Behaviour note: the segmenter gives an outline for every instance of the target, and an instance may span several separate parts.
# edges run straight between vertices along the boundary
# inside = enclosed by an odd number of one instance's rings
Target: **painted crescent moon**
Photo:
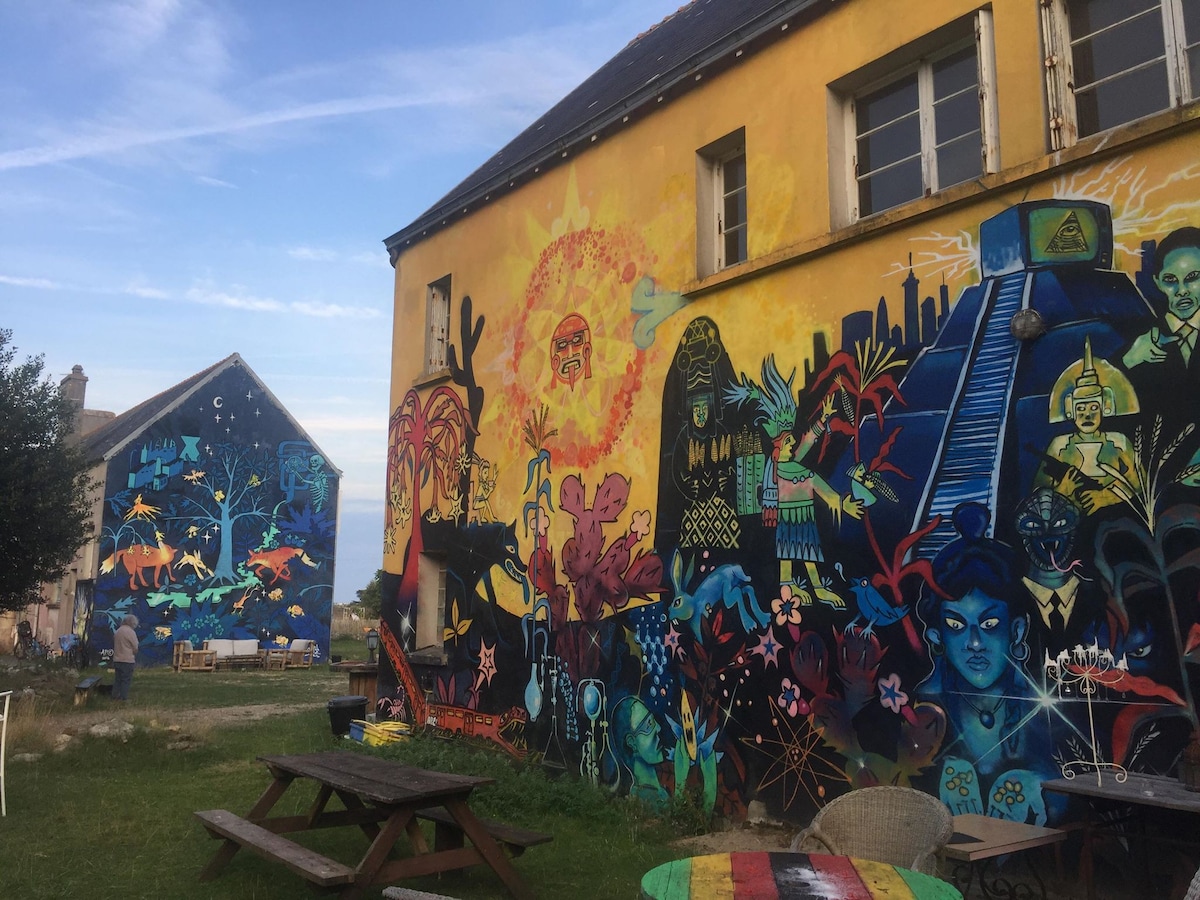
[[[218,409],[222,407],[223,403],[223,400],[221,396],[217,396],[212,400],[213,407]]]

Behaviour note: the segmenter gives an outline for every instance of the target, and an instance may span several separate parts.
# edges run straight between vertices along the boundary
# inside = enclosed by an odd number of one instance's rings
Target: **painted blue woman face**
[[[975,588],[958,600],[946,600],[941,603],[938,627],[947,660],[960,675],[976,689],[987,689],[998,681],[1006,668],[1008,651],[1014,640],[1014,626],[1007,604]]]

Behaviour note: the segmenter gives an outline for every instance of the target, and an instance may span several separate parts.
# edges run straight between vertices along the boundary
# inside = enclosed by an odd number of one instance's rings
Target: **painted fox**
[[[146,544],[134,544],[129,547],[117,550],[101,562],[100,569],[101,573],[110,573],[120,564],[130,576],[130,589],[135,591],[138,586],[147,587],[151,585],[146,582],[145,570],[150,568],[154,569],[152,580],[153,587],[157,588],[160,573],[164,567],[167,573],[167,583],[175,576],[171,566],[178,550],[166,544],[162,533],[156,531],[157,547]]]
[[[279,579],[290,580],[291,576],[289,565],[291,560],[297,558],[306,565],[313,568],[319,568],[319,563],[310,559],[302,548],[285,546],[272,550],[251,552],[246,564],[248,568],[254,569],[260,580],[263,578],[263,572],[269,570],[272,575],[269,585],[275,584]]]

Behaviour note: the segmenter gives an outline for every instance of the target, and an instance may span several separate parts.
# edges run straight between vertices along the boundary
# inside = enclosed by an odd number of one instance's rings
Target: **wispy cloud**
[[[167,300],[171,299],[171,295],[167,292],[163,290],[135,283],[126,286],[122,292],[144,299],[163,300]]]
[[[338,260],[338,254],[332,250],[324,248],[317,248],[305,246],[289,248],[285,251],[289,257],[302,261],[327,262]]]
[[[414,97],[376,96],[331,100],[236,117],[232,119],[184,127],[160,129],[125,129],[111,128],[65,140],[61,142],[0,153],[0,171],[49,165],[90,157],[106,156],[130,150],[198,138],[209,137],[303,121],[398,109],[415,106],[454,103],[458,98],[447,91],[434,95]]]
[[[0,274],[0,284],[24,289],[63,291],[91,294],[126,296],[162,301],[182,300],[202,305],[262,313],[284,313],[312,318],[363,319],[381,318],[383,314],[380,309],[364,306],[304,300],[286,301],[268,297],[259,297],[235,290],[222,290],[209,285],[199,285],[186,290],[182,295],[138,282],[132,282],[119,287],[73,285],[37,277],[20,277]]]
[[[284,301],[267,297],[258,297],[243,293],[233,293],[206,286],[196,286],[185,292],[185,298],[189,301],[205,305],[255,312],[286,313],[318,318],[347,318],[372,319],[381,317],[381,312],[377,309],[369,307],[307,301]]]
[[[17,287],[53,290],[59,290],[64,289],[65,285],[43,278],[28,278],[0,275],[0,284],[5,284]]]
[[[356,265],[363,265],[381,268],[391,268],[386,251],[381,247],[378,252],[360,252],[346,253],[331,248],[302,245],[288,248],[284,251],[289,258],[303,262],[336,263],[348,263]]]
[[[563,96],[600,63],[587,48],[612,43],[613,32],[629,37],[628,11],[553,28],[508,35],[488,42],[426,44],[424,48],[316,64],[239,81],[230,57],[228,33],[239,30],[237,19],[220,19],[209,6],[185,0],[132,0],[100,7],[105,14],[88,14],[91,49],[115,60],[128,57],[129,74],[90,118],[41,124],[42,141],[0,152],[0,171],[33,168],[86,159],[143,160],[140,151],[219,138],[271,135],[282,126],[404,110],[420,110],[489,144],[510,135]],[[410,138],[411,127],[397,118],[388,124]],[[214,186],[234,187],[228,182],[202,175],[198,180]],[[358,85],[373,85],[372,94],[356,94]]]
[[[211,186],[225,188],[236,189],[237,185],[214,177],[201,175],[196,178],[200,183]]]

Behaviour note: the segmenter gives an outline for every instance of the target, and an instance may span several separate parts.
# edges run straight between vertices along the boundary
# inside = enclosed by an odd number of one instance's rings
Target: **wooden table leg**
[[[347,810],[356,810],[365,809],[366,806],[357,795],[344,791],[336,791],[337,795]],[[374,823],[364,823],[359,826],[369,840],[374,840],[378,835],[380,830],[378,825]]]
[[[465,799],[447,799],[443,805],[472,843],[480,855],[502,880],[512,895],[520,900],[532,900],[533,894],[521,876],[513,866],[503,850],[473,813]]]
[[[294,781],[295,776],[285,773],[273,773],[274,777],[272,782],[263,793],[245,817],[249,820],[257,823],[261,821],[274,806]]]
[[[363,888],[375,883],[376,876],[401,835],[406,832],[409,824],[415,821],[415,808],[401,808],[394,811],[381,828],[356,869],[355,882],[338,894],[339,900],[351,900],[359,895]]]
[[[1094,864],[1092,843],[1093,839],[1091,820],[1091,802],[1085,802],[1084,809],[1083,845],[1081,852],[1081,866],[1083,874],[1087,900],[1096,900],[1093,864]]]

